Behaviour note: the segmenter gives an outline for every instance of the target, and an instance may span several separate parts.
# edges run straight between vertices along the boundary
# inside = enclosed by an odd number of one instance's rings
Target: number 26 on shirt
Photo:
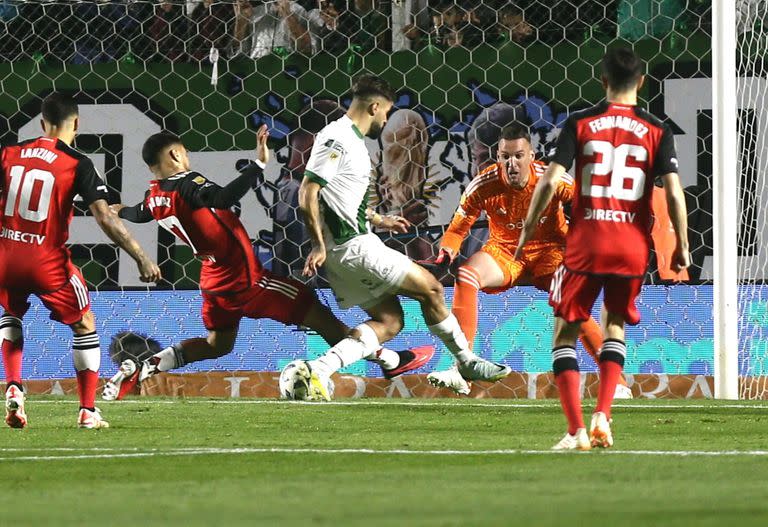
[[[628,158],[641,164],[648,160],[648,152],[643,146],[630,144],[623,144],[616,146],[607,141],[597,140],[591,140],[584,144],[582,152],[584,156],[600,155],[598,162],[586,164],[582,169],[581,178],[581,195],[599,198],[612,198],[629,201],[636,201],[642,197],[644,190],[646,175],[642,168],[626,165]],[[607,185],[598,184],[593,182],[593,176],[603,176],[611,174],[610,179]]]

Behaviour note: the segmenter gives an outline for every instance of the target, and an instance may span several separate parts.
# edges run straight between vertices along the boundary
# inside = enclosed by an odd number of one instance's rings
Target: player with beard
[[[378,139],[395,99],[395,93],[386,81],[373,75],[363,75],[357,78],[352,88],[353,99],[346,114],[323,129],[316,137],[300,190],[299,201],[312,242],[313,248],[305,263],[304,274],[311,277],[324,265],[329,282],[341,307],[348,308],[358,304],[371,318],[354,328],[350,335],[316,360],[290,363],[283,371],[280,379],[281,393],[291,395],[298,386],[310,394],[310,399],[330,400],[330,374],[377,352],[381,344],[395,337],[404,326],[404,313],[397,295],[407,296],[419,302],[430,331],[441,339],[456,358],[459,370],[467,379],[496,381],[511,373],[509,367],[489,362],[472,353],[457,320],[446,307],[441,284],[428,272],[403,254],[385,246],[381,239],[371,232],[371,225],[402,234],[411,226],[409,221],[397,215],[380,216],[367,206],[373,168],[364,137]]]

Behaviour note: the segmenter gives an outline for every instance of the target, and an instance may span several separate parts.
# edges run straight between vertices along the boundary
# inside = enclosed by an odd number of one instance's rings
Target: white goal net
[[[768,296],[765,283],[768,272],[768,209],[765,204],[768,199],[768,57],[768,4],[763,0],[738,0],[736,4],[737,42],[736,69],[739,142],[737,180],[741,208],[738,238],[739,250],[739,355],[740,397],[765,399],[768,395]]]

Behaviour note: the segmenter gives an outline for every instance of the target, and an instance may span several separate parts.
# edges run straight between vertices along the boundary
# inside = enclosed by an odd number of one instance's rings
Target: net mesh
[[[644,323],[628,331],[628,379],[637,395],[658,396],[710,395],[712,367],[711,218],[710,2],[702,0],[571,0],[511,2],[465,2],[413,0],[335,0],[314,2],[12,2],[0,2],[0,138],[4,143],[37,135],[40,101],[54,89],[75,94],[80,105],[82,127],[76,145],[90,156],[106,180],[112,201],[133,204],[142,200],[149,176],[139,154],[145,137],[164,128],[180,134],[191,154],[192,167],[222,185],[235,177],[238,160],[252,158],[257,126],[268,124],[272,154],[265,176],[241,202],[239,211],[261,261],[275,272],[300,278],[308,237],[297,208],[297,193],[315,133],[344,110],[352,76],[364,71],[383,75],[398,91],[397,108],[379,141],[367,140],[375,168],[374,203],[379,212],[404,214],[416,227],[405,236],[384,236],[387,243],[416,259],[430,257],[471,177],[494,160],[499,128],[514,118],[529,124],[536,153],[544,159],[568,113],[600,101],[599,60],[609,45],[620,42],[633,46],[648,63],[648,78],[640,97],[653,113],[665,118],[675,131],[690,220],[694,264],[688,284],[672,286],[663,279],[654,260],[640,307]],[[153,224],[129,226],[140,242],[159,261],[165,280],[148,290],[140,284],[133,262],[109,243],[82,207],[72,222],[71,253],[89,281],[104,350],[110,336],[128,330],[151,336],[164,346],[203,333],[197,284],[199,265],[189,249]],[[525,385],[496,395],[555,393],[543,373],[550,369],[551,318],[545,294],[525,285],[481,300],[479,337],[475,349],[487,358],[512,364]],[[205,394],[217,383],[244,394],[262,394],[231,372],[253,372],[254,386],[274,385],[273,372],[292,359],[315,356],[327,347],[318,336],[264,321],[244,321],[233,353],[223,358],[188,366],[182,372],[201,374],[200,384],[174,385],[172,393]],[[36,303],[25,321],[30,379],[69,378],[68,330],[50,323],[43,307]],[[415,303],[405,302],[406,329],[391,345],[399,349],[431,341]],[[462,258],[478,250],[488,232],[481,220],[463,246]],[[753,52],[765,49],[755,22],[743,42]],[[373,377],[380,375],[376,366],[360,362],[345,372]],[[450,356],[443,349],[422,371],[449,366]],[[362,320],[362,311],[337,312],[350,326]],[[311,283],[337,309],[321,278]],[[580,351],[582,371],[595,372],[594,362]],[[690,379],[684,387],[672,389],[673,377]],[[759,314],[758,298],[747,309]],[[762,362],[749,359],[751,372]],[[451,286],[452,272],[441,278]]]
[[[766,338],[766,309],[768,302],[763,284],[768,270],[766,263],[766,209],[764,205],[768,190],[768,182],[765,175],[768,168],[768,117],[765,110],[768,99],[768,90],[766,52],[768,48],[768,4],[762,0],[741,0],[737,3],[737,100],[739,108],[738,130],[739,144],[738,166],[740,199],[739,250],[739,351],[740,397],[765,399],[768,395],[768,348]]]

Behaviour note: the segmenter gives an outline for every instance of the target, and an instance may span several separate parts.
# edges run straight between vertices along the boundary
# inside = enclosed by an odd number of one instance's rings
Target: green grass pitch
[[[96,432],[75,429],[76,403],[73,399],[31,397],[26,404],[31,426],[26,430],[0,430],[0,467],[4,489],[0,495],[1,525],[105,525],[110,526],[199,525],[504,526],[580,526],[768,526],[768,403],[632,401],[614,409],[615,448],[607,451],[553,453],[548,450],[564,434],[564,421],[556,401],[465,400],[343,400],[329,404],[304,404],[257,400],[140,399],[100,405],[113,428]],[[585,401],[586,416],[594,401]]]

